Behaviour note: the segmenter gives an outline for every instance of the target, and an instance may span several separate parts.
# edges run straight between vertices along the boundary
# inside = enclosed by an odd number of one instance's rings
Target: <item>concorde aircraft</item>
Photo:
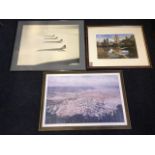
[[[42,51],[64,51],[66,49],[66,45],[63,45],[63,46],[59,48],[55,48],[43,49],[38,50],[39,52]]]
[[[62,43],[63,41],[63,39],[59,39],[61,40],[52,40],[44,41],[44,43]]]

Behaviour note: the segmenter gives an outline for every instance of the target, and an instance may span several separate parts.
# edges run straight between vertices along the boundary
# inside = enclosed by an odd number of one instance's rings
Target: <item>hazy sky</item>
[[[56,75],[58,76],[49,76],[48,79],[48,86],[52,87],[53,85],[53,87],[60,86],[78,86],[76,87],[86,86],[90,87],[94,86],[98,87],[99,86],[104,87],[102,86],[107,87],[118,87],[118,76],[116,75],[104,75],[100,76],[96,75],[92,75],[86,76],[88,75],[72,76],[62,76]]]

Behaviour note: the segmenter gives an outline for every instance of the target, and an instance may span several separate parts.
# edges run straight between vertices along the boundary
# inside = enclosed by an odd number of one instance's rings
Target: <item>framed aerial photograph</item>
[[[87,67],[90,68],[104,68],[109,67],[118,68],[147,67],[151,67],[151,65],[144,36],[143,27],[141,26],[135,25],[137,26],[88,26],[87,29],[88,36],[87,43],[88,48]]]
[[[73,20],[64,21],[59,21],[20,21],[18,24],[17,32],[11,68],[12,71],[24,71],[31,70],[35,71],[37,70],[41,71],[62,70],[85,70],[85,56],[84,33],[84,22],[79,20],[71,21]]]
[[[97,72],[79,72],[57,73],[53,74],[49,73],[45,73],[44,77],[43,92],[41,106],[39,129],[40,131],[55,130],[66,130],[99,129],[129,129],[131,128],[125,91],[123,81],[122,73],[118,71],[113,72],[103,72],[105,73]]]

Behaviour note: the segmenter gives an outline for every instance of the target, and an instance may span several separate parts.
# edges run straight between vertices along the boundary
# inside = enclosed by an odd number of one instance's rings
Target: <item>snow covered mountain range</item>
[[[65,87],[63,88],[49,88],[48,91],[47,103],[46,107],[47,115],[47,122],[54,122],[54,117],[55,119],[55,123],[58,122],[73,122],[73,120],[78,122],[89,121],[89,122],[94,121],[105,121],[107,120],[112,121],[114,120],[123,121],[123,114],[121,102],[120,95],[117,90],[118,89],[109,89],[109,91],[101,89],[89,88],[71,88]]]

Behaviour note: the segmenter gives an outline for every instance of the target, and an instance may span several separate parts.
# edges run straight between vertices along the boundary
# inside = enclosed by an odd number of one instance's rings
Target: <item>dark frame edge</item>
[[[19,42],[19,38],[21,40],[22,27],[23,27],[22,21],[18,21],[17,23],[17,27],[16,32],[14,44],[13,46],[15,46],[13,48],[11,61],[10,66],[10,71],[16,71],[17,67],[18,67],[17,64],[18,57],[19,53],[18,50],[19,52],[20,43]]]
[[[45,88],[46,76],[47,73],[45,72],[43,73],[42,84],[41,97],[40,106],[39,119],[39,126],[38,130],[41,131],[42,131],[43,115],[44,101],[45,92]]]

